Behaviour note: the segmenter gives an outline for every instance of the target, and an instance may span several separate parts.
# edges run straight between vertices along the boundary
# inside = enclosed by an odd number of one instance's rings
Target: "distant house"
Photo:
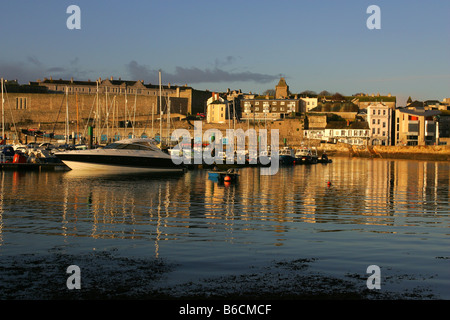
[[[302,109],[306,111],[304,112],[308,112],[313,109],[317,107],[318,103],[318,101],[317,97],[303,97],[301,98],[300,98]]]
[[[241,101],[242,115],[241,120],[278,120],[283,119],[290,114],[300,112],[301,108],[299,99],[246,99]]]
[[[367,143],[370,138],[370,129],[368,123],[365,121],[356,121],[350,122],[349,120],[345,121],[329,121],[325,123],[327,117],[323,116],[317,119],[311,124],[312,116],[307,119],[311,119],[307,130],[303,131],[305,139],[315,139],[332,143],[338,143],[336,142],[346,143],[352,145],[367,145]]]
[[[223,98],[217,93],[213,93],[211,97],[207,101],[207,113],[206,117],[207,123],[225,123],[228,118],[229,120],[229,102]]]
[[[331,142],[337,142],[346,143],[352,145],[367,145],[367,143],[370,138],[370,129],[368,123],[365,121],[356,121],[352,122],[346,121],[329,121],[324,131],[324,139]]]
[[[289,97],[289,88],[284,78],[281,78],[275,89],[275,98],[269,96],[261,97],[256,96],[251,99],[245,99],[241,100],[241,120],[250,121],[263,121],[265,120],[270,121],[283,119],[287,116],[293,113],[304,113],[305,111],[302,107],[301,101],[297,98],[291,99]]]
[[[371,145],[391,145],[392,128],[393,110],[385,104],[381,102],[376,103],[372,103],[367,106],[367,122],[369,125],[371,136],[369,143]]]

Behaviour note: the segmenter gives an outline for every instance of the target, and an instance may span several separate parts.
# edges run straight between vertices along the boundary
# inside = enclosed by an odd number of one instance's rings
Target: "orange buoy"
[[[224,179],[224,181],[231,181],[231,177],[228,175],[226,175]]]
[[[328,186],[331,186],[331,182],[329,180],[327,183]]]

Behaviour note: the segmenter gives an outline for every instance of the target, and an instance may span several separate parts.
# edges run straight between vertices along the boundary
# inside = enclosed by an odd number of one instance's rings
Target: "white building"
[[[303,110],[306,112],[308,112],[313,109],[317,107],[317,102],[318,104],[317,98],[311,98],[308,97],[304,98],[300,98],[302,108],[300,109]]]
[[[355,121],[350,123],[350,121],[331,121],[327,123],[326,128],[315,128],[303,131],[305,138],[310,139],[316,139],[321,141],[325,141],[333,143],[339,142],[348,144],[353,145],[367,145],[367,143],[370,138],[370,130],[367,122],[363,121]]]
[[[224,99],[217,93],[213,93],[211,97],[207,101],[207,113],[206,117],[207,123],[225,123],[229,116],[229,101]]]
[[[348,120],[347,122],[341,121],[330,121],[324,131],[324,140],[332,142],[337,142],[346,143],[352,145],[366,145],[370,137],[370,130],[367,122],[363,121],[357,121],[350,123]]]
[[[392,145],[392,138],[391,140],[392,133],[392,126],[393,112],[391,108],[385,104],[381,102],[372,103],[367,106],[367,121],[369,125],[370,131],[371,136],[369,142],[370,145]]]

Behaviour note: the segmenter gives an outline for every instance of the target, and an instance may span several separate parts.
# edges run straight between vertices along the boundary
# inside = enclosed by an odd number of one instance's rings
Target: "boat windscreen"
[[[159,150],[155,147],[149,144],[143,143],[132,143],[128,144],[122,143],[112,143],[104,147],[104,149],[118,149],[137,150],[149,150],[156,151]]]
[[[104,149],[122,149],[126,147],[127,146],[126,144],[116,143],[112,143],[108,145],[103,148]]]

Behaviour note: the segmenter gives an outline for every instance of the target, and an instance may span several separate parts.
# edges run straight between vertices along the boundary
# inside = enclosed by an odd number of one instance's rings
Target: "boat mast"
[[[4,90],[3,86],[4,84],[4,80],[5,79],[1,78],[1,90],[2,108],[2,140],[5,140],[5,123],[4,106],[4,96],[3,98]]]
[[[96,119],[96,137],[97,135],[96,141],[97,139],[96,143],[99,144],[99,134],[100,130],[99,119],[100,114],[99,109],[99,80],[97,80],[96,85],[97,85],[96,102],[97,106]]]
[[[169,145],[169,140],[170,122],[170,112],[171,104],[170,97],[168,97],[167,116],[167,125],[166,140],[166,144]]]
[[[135,89],[135,98],[134,107],[133,122],[133,139],[135,136],[135,124],[136,112],[137,96],[137,89]]]
[[[127,120],[127,89],[128,91],[127,86],[125,83],[125,102],[124,119],[124,138],[126,137],[126,133],[128,125]]]
[[[162,107],[162,101],[161,84],[161,70],[159,70],[159,92],[160,110],[160,144],[162,147],[162,114],[163,116]]]
[[[152,130],[151,137],[154,138],[154,119],[155,107],[155,103],[152,103]]]
[[[68,101],[68,88],[66,85],[66,131],[66,143],[68,146],[69,142],[69,118]]]
[[[77,119],[77,129],[78,141],[79,145],[81,142],[81,138],[79,130],[79,117],[78,100],[78,96],[76,92],[76,103]]]
[[[109,87],[105,86],[105,109],[106,117],[105,121],[106,125],[106,142],[108,145],[109,137],[109,113],[108,96],[108,88]]]

